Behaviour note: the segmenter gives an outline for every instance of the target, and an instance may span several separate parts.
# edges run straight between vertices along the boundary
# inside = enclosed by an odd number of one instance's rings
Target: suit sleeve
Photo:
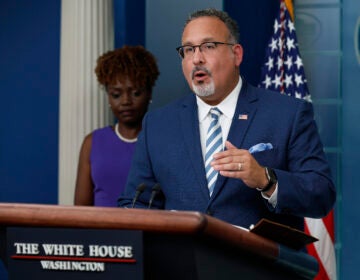
[[[147,139],[149,130],[147,123],[149,118],[147,113],[143,119],[142,130],[139,134],[137,143],[130,170],[124,192],[120,196],[118,200],[118,207],[126,207],[130,208],[138,186],[143,183],[146,185],[144,192],[140,195],[134,207],[135,208],[148,208],[148,204],[150,199],[152,188],[157,182],[155,178],[152,170],[152,166],[150,157],[148,143]],[[155,198],[152,204],[152,208],[163,208],[163,196],[159,193]]]
[[[324,217],[333,207],[336,197],[335,187],[332,180],[329,166],[324,153],[323,148],[314,119],[313,108],[311,103],[305,102],[301,102],[296,114],[288,145],[287,156],[287,162],[288,170],[275,169],[278,179],[278,199],[277,206],[273,210],[277,213],[316,218]]]

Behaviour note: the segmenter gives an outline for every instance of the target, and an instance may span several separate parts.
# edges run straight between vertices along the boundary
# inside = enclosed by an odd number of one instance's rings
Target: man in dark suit
[[[182,45],[177,49],[182,59],[183,73],[191,89],[196,94],[191,94],[164,107],[147,114],[143,122],[125,192],[120,197],[118,203],[120,207],[131,207],[138,186],[143,182],[147,187],[137,200],[135,207],[148,207],[153,185],[160,183],[162,190],[155,198],[151,207],[170,210],[189,210],[203,212],[230,223],[244,227],[257,223],[263,217],[303,230],[303,217],[323,217],[332,209],[336,196],[335,190],[314,119],[312,105],[308,102],[254,87],[241,78],[239,69],[244,51],[238,41],[237,23],[224,12],[213,9],[194,12],[185,23],[182,38]]]

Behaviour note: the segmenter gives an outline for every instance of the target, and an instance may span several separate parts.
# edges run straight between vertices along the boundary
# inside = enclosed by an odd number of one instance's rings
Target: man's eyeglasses
[[[183,60],[185,58],[191,58],[194,54],[196,50],[196,48],[199,48],[200,52],[204,53],[205,54],[212,54],[216,49],[218,45],[231,45],[231,46],[235,45],[235,44],[220,42],[204,42],[198,45],[186,45],[175,48]]]

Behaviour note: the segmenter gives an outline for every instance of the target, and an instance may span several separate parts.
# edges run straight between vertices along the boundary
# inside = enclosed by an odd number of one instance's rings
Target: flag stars
[[[279,89],[282,83],[281,82],[281,76],[275,75],[275,77],[273,81],[271,82],[274,84],[275,88],[279,87]]]
[[[296,37],[295,24],[291,19],[284,3],[281,0],[284,10],[281,10],[273,25],[274,33],[268,43],[265,62],[262,68],[260,87],[277,91],[289,95],[293,97],[311,100],[307,87],[307,82],[305,76],[303,62],[300,56]]]
[[[280,28],[281,28],[281,24],[278,24],[280,23],[276,20],[275,19],[274,28],[274,33],[277,33]]]
[[[298,71],[302,65],[303,67],[303,64],[301,59],[298,55],[295,62],[295,63],[297,66]]]
[[[302,98],[302,94],[299,92],[295,91],[295,97],[301,99]]]
[[[286,42],[287,47],[288,51],[291,51],[292,48],[296,49],[295,48],[295,44],[294,39],[292,39],[288,38]]]
[[[290,34],[295,31],[295,28],[294,23],[290,20],[288,20],[288,22],[287,26],[290,33]]]
[[[274,59],[271,57],[269,57],[269,58],[265,65],[268,67],[268,71],[270,71],[274,66]]]
[[[303,98],[305,100],[309,102],[312,102],[311,95],[310,96],[309,92],[305,92]]]
[[[286,61],[284,63],[286,66],[288,70],[290,70],[293,64],[292,59],[292,57],[288,55]]]
[[[287,88],[292,85],[293,85],[292,79],[292,75],[285,74],[285,78],[284,82]]]
[[[276,47],[277,41],[276,39],[275,41],[274,37],[269,45],[270,49],[271,47],[271,52],[274,52],[274,50],[277,50],[277,45]]]
[[[304,82],[301,75],[298,75],[296,72],[295,75],[295,80],[294,78],[297,87],[298,87],[302,84],[304,84]]]
[[[271,83],[271,79],[267,74],[265,78],[265,80],[261,83],[265,84],[265,88],[268,89],[271,85],[272,81]]]

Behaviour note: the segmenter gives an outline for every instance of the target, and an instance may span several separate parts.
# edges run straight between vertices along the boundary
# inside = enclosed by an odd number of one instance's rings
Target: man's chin
[[[210,97],[214,94],[212,93],[196,93],[195,91],[195,94],[199,97],[203,99],[207,99],[212,98]]]
[[[213,95],[214,93],[214,91],[205,90],[201,88],[197,87],[193,87],[193,89],[192,89],[195,94],[200,97],[209,97]]]
[[[213,95],[215,91],[213,82],[207,83],[203,83],[199,84],[198,82],[194,81],[192,81],[192,89],[195,94],[200,97],[207,97]]]

